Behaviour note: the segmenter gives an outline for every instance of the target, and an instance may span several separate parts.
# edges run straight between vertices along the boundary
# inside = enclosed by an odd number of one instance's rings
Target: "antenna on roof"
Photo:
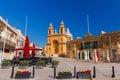
[[[26,16],[26,20],[25,27],[25,35],[26,37],[27,27],[28,16]]]
[[[89,16],[87,14],[87,20],[88,32],[89,34]]]

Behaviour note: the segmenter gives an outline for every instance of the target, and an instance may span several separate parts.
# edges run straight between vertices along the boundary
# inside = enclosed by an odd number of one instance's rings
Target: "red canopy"
[[[35,55],[35,50],[43,50],[39,48],[35,48],[35,44],[33,44],[33,47],[30,47],[29,44],[29,39],[27,35],[26,37],[25,44],[23,48],[17,48],[14,50],[24,50],[24,55],[22,56],[26,59],[28,59],[28,58],[30,54],[29,51],[32,50],[33,50],[32,53],[32,55]]]
[[[24,50],[24,48],[15,48],[17,49],[13,49],[16,50]]]

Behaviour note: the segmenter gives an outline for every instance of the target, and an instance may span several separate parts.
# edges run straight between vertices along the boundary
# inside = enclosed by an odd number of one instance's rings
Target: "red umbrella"
[[[27,35],[26,38],[24,50],[24,56],[22,56],[26,59],[28,59],[29,55],[29,40]]]
[[[34,47],[30,47],[29,44],[29,39],[27,35],[26,38],[24,47],[20,48],[13,49],[16,50],[23,50],[24,52],[23,58],[28,59],[29,55],[29,51],[32,50],[34,51],[32,51],[33,53],[31,54],[35,55],[35,50],[43,50],[40,48],[35,48],[35,45],[32,46]]]

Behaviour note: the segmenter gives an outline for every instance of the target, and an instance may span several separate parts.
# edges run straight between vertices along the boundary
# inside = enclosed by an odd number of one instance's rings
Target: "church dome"
[[[66,35],[71,36],[73,35],[71,34],[69,28],[67,28]]]

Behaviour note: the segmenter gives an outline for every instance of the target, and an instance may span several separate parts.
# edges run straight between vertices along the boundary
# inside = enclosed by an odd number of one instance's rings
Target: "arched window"
[[[94,48],[98,48],[98,41],[94,41]]]
[[[63,33],[63,29],[61,27],[61,33]]]
[[[63,52],[63,48],[61,46],[61,52]]]
[[[61,39],[61,43],[63,41],[62,37]]]
[[[53,41],[54,51],[56,53],[58,53],[58,46],[59,44],[57,40],[55,40]]]
[[[49,34],[50,36],[51,32],[49,29]]]

